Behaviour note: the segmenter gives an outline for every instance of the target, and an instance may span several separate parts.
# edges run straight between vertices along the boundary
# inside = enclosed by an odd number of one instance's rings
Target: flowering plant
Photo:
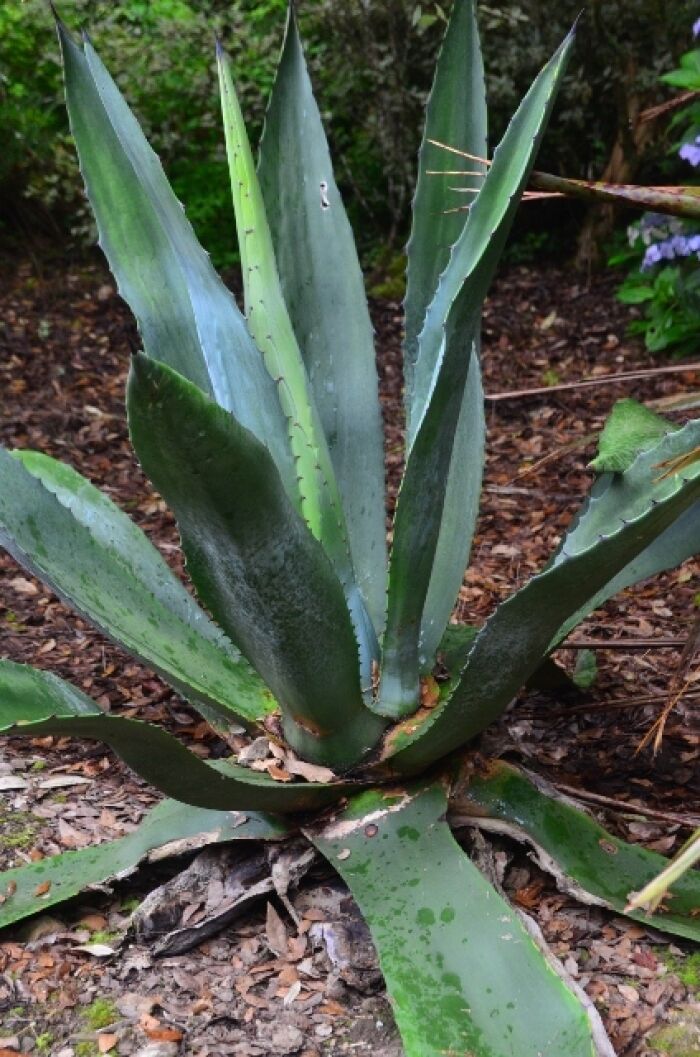
[[[625,303],[645,306],[643,318],[635,320],[630,326],[630,333],[642,334],[651,353],[670,349],[680,357],[696,348],[700,332],[700,227],[697,222],[650,212],[628,228],[629,249],[611,258],[610,264],[633,263],[634,267],[618,291],[618,298]],[[679,158],[695,169],[700,168],[700,47],[695,47],[681,57],[680,67],[662,76],[661,81],[684,90],[670,127],[680,131],[680,142],[673,147]],[[700,37],[700,18],[693,25],[694,38]]]

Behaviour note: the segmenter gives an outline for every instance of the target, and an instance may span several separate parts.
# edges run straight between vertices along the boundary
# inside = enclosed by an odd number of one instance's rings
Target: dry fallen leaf
[[[97,1041],[98,1049],[101,1054],[107,1053],[116,1046],[119,1037],[115,1034],[109,1033],[105,1033],[98,1035]]]

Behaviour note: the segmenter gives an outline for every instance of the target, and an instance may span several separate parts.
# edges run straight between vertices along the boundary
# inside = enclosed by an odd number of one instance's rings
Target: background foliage
[[[254,134],[259,131],[279,49],[286,0],[62,0],[61,15],[72,26],[84,25],[139,115],[201,237],[220,266],[233,261],[233,225],[226,179],[213,58],[212,36],[219,33],[233,55],[244,106]],[[380,246],[398,247],[403,239],[423,105],[449,4],[404,0],[299,0],[298,8],[314,80],[332,138],[338,174],[366,260],[376,259]],[[657,78],[686,50],[695,6],[691,0],[591,0],[582,23],[579,41],[539,166],[574,176],[599,176],[612,161],[626,177],[675,174],[653,127],[637,138],[629,123],[637,111],[668,94]],[[4,146],[0,160],[0,220],[7,235],[62,234],[69,229],[78,243],[89,238],[91,227],[81,191],[64,110],[57,43],[45,0],[6,0],[0,9],[0,119]],[[537,0],[531,3],[479,4],[492,111],[492,141],[499,135],[527,85],[580,11],[580,0],[562,0],[556,6]],[[544,227],[580,221],[580,209],[558,206],[530,211],[524,223]],[[530,244],[550,247],[536,238]]]

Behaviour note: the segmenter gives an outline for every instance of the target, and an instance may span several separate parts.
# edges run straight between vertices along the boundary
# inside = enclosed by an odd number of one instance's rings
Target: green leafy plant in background
[[[618,290],[617,297],[624,303],[641,307],[642,316],[630,323],[629,332],[643,336],[647,349],[652,353],[671,352],[675,357],[695,353],[700,337],[700,220],[664,216],[650,211],[628,229],[628,246],[613,255],[608,262],[612,265],[632,265],[632,269]],[[679,68],[660,78],[665,83],[684,90],[682,94],[665,105],[672,115],[670,126],[680,137],[673,150],[682,160],[696,169],[700,166],[700,48],[696,47],[682,56]],[[695,36],[700,35],[700,19],[694,26]]]
[[[473,189],[455,210],[451,180],[430,175],[445,159],[438,142],[485,160],[487,117],[482,63],[473,0],[458,0],[452,11],[428,104],[408,249],[405,350],[406,462],[387,556],[381,425],[372,334],[356,250],[336,185],[294,18],[290,13],[256,166],[224,49],[217,50],[225,136],[242,267],[245,316],[214,271],[131,111],[87,37],[81,47],[59,23],[71,128],[102,248],[139,325],[144,350],[133,358],[127,389],[128,428],[141,465],[176,516],[189,576],[201,607],[128,517],[72,468],[34,451],[0,451],[0,542],[15,558],[109,637],[153,668],[221,733],[237,724],[268,739],[296,778],[282,783],[231,758],[206,762],[161,728],[101,708],[57,676],[6,660],[0,663],[0,728],[10,736],[66,735],[104,741],[167,797],[121,840],[9,870],[0,876],[0,924],[8,924],[127,869],[152,849],[197,833],[210,843],[304,835],[344,877],[370,926],[408,1057],[466,1053],[491,1057],[578,1057],[612,1052],[596,1014],[549,964],[530,925],[511,908],[455,841],[451,830],[468,822],[528,841],[563,884],[616,911],[666,864],[664,858],[618,840],[540,780],[500,761],[478,761],[463,748],[498,717],[576,623],[618,590],[682,561],[700,550],[700,463],[658,477],[655,468],[699,446],[700,422],[675,430],[631,401],[617,406],[603,434],[592,493],[552,559],[479,629],[448,624],[469,556],[481,484],[485,429],[479,355],[481,307],[545,131],[573,42],[571,33],[533,82],[490,161],[471,161]],[[684,875],[655,926],[682,937],[699,938],[697,875]]]

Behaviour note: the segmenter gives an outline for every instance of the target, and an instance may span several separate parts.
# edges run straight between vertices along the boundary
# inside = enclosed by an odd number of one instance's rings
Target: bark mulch
[[[343,885],[317,861],[289,901],[266,899],[188,952],[157,957],[157,937],[130,929],[132,913],[150,891],[183,870],[193,856],[147,865],[130,878],[35,918],[0,937],[0,1056],[20,1051],[74,1057],[103,1053],[154,1057],[275,1054],[351,1054],[398,1057],[401,1053],[367,933]],[[516,268],[499,279],[484,318],[484,376],[488,395],[544,386],[547,393],[487,403],[489,435],[483,511],[456,613],[458,620],[477,622],[545,562],[587,489],[593,445],[583,439],[600,428],[615,398],[659,399],[697,386],[698,373],[659,374],[631,382],[606,381],[607,375],[655,365],[625,333],[630,311],[615,302],[611,277],[596,277],[588,284],[567,270]],[[663,704],[695,616],[697,560],[619,596],[573,634],[573,641],[595,640],[599,674],[593,688],[579,697],[562,701],[534,693],[523,695],[484,740],[484,749],[505,753],[580,797],[610,830],[669,855],[685,839],[700,810],[698,698],[686,694],[669,717],[660,753],[636,750]],[[133,516],[179,573],[182,569],[174,522],[137,467],[126,437],[123,397],[130,350],[138,345],[131,320],[101,264],[52,265],[38,278],[30,262],[6,262],[0,276],[0,439],[5,445],[36,448],[71,462]],[[597,1004],[619,1055],[638,1057],[660,1052],[678,1053],[658,1030],[670,1021],[700,1019],[700,967],[683,943],[562,894],[520,848],[504,840],[493,843],[497,865],[511,898],[535,917],[552,949]],[[0,863],[8,866],[123,835],[157,798],[103,746],[48,737],[21,744],[4,738],[0,752]],[[2,656],[54,671],[92,695],[102,706],[166,724],[205,757],[218,747],[180,698],[149,672],[99,635],[3,553],[0,557],[0,631]],[[377,330],[390,488],[394,494],[401,459],[400,309],[385,301],[372,306]],[[220,894],[210,878],[206,895],[193,893],[184,913],[196,926]],[[594,389],[557,390],[557,384],[593,377],[603,382]],[[571,670],[581,650],[566,648],[557,657]],[[637,650],[617,640],[647,641]]]

